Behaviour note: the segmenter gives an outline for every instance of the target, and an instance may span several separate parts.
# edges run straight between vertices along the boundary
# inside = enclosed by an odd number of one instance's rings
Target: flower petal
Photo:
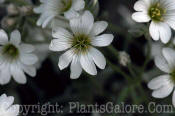
[[[175,108],[175,90],[173,93],[172,102],[172,103]]]
[[[107,28],[108,24],[106,21],[97,21],[99,22],[95,22],[91,32],[92,33],[90,34],[94,36],[95,34],[95,36],[100,34],[101,33]]]
[[[153,90],[161,88],[164,84],[165,86],[165,83],[169,82],[170,76],[168,75],[163,75],[156,77],[149,82],[148,84],[148,88],[152,89]]]
[[[21,35],[19,31],[17,30],[16,30],[12,32],[11,35],[10,42],[16,45],[20,44],[21,42]]]
[[[171,28],[175,30],[175,20],[174,22],[175,16],[173,17],[174,19],[168,19],[166,22]]]
[[[40,6],[33,9],[34,12],[40,14],[38,13],[42,13],[44,9],[44,5],[42,3]]]
[[[174,86],[172,83],[167,83],[167,84],[158,89],[153,91],[152,94],[153,97],[158,98],[164,98],[170,95],[170,94],[173,90]]]
[[[4,30],[0,29],[0,45],[3,45],[8,42],[8,38],[7,34]]]
[[[52,15],[48,16],[44,22],[43,21],[42,28],[45,28],[49,23],[55,16],[56,15]]]
[[[50,15],[46,14],[48,13],[43,13],[37,21],[37,26],[41,26],[44,22]]]
[[[159,28],[160,38],[162,42],[166,44],[167,43],[168,43],[171,37],[171,29],[170,28],[167,24],[163,23],[160,23],[158,24]]]
[[[92,14],[88,11],[85,11],[83,15],[77,18],[71,19],[70,22],[71,29],[75,35],[76,34],[78,33],[85,34],[89,34],[93,26],[94,22],[94,18]]]
[[[155,41],[159,40],[160,34],[159,35],[159,30],[157,25],[158,24],[152,21],[150,25],[149,30],[150,34],[154,41],[155,39]]]
[[[175,8],[175,4],[174,6],[175,2],[175,1],[169,0],[161,0],[160,2],[166,9],[170,10],[174,10]]]
[[[137,1],[134,5],[134,9],[137,11],[147,11],[148,7],[144,0],[141,0]]]
[[[88,73],[92,75],[97,75],[97,72],[96,67],[94,63],[92,58],[90,58],[92,57],[87,54],[82,54],[80,57],[80,63],[83,69]]]
[[[0,84],[3,85],[4,85],[10,82],[11,76],[11,74],[9,72],[9,66],[4,66],[3,70],[0,71]],[[4,65],[6,64],[1,64]]]
[[[27,73],[29,76],[34,77],[36,76],[36,68],[34,66],[22,65],[21,66],[25,73]]]
[[[54,38],[61,39],[69,41],[73,36],[70,32],[63,28],[59,27],[54,27],[52,31],[52,35]]]
[[[70,78],[72,79],[76,79],[80,77],[78,76],[80,76],[82,72],[82,68],[80,64],[79,58],[78,57],[74,57],[71,64],[71,73]]]
[[[7,111],[7,114],[5,115],[10,116],[17,116],[19,114],[20,106],[18,105],[13,105],[9,107]]]
[[[79,17],[79,13],[72,9],[70,9],[70,10],[64,13],[64,15],[66,19],[70,19],[74,18]]]
[[[91,45],[102,47],[110,45],[112,43],[114,36],[111,34],[105,34],[98,36],[94,38],[93,38],[91,43],[93,44]]]
[[[73,0],[73,4],[72,5],[73,9],[77,11],[82,10],[85,6],[85,1],[83,0]]]
[[[170,68],[174,68],[175,64],[175,51],[173,49],[169,48],[163,48],[162,52],[163,54],[163,55],[168,63]]]
[[[30,53],[34,51],[35,50],[34,46],[33,46],[29,44],[21,44],[20,47],[20,51],[24,53]]]
[[[13,103],[14,101],[14,97],[10,96],[8,98],[6,94],[2,94],[4,95],[1,95],[0,100],[0,107],[4,109],[2,110],[5,110],[9,108]]]
[[[15,81],[21,84],[25,84],[27,82],[26,77],[24,73],[17,64],[13,64],[12,66],[11,64],[10,71]]]
[[[52,32],[52,36],[55,38],[59,38],[58,39],[54,39],[52,40],[50,45],[49,48],[50,50],[55,51],[62,51],[67,49],[71,47],[70,40],[72,37],[73,37],[71,33],[66,30],[66,29],[58,27],[54,27]]]
[[[137,13],[133,13],[132,18],[134,20],[137,22],[149,22],[150,21],[150,17],[144,12],[135,12]]]
[[[73,56],[74,56],[74,53],[73,49],[71,49],[69,50],[62,55],[60,56],[58,65],[60,69],[61,70],[65,69],[67,66],[68,68],[68,66],[72,60]]]
[[[106,61],[104,56],[101,52],[94,48],[90,48],[89,53],[92,57],[92,58],[95,63],[100,69],[104,69],[106,65]]]
[[[0,97],[0,106],[4,104],[3,103],[5,100],[6,102],[7,96],[6,94],[2,94]]]
[[[163,56],[156,56],[154,61],[156,66],[162,71],[163,71],[167,73],[169,73],[171,70],[168,64],[168,63]]]
[[[35,64],[38,60],[38,57],[34,54],[21,54],[20,57],[21,62],[26,65],[31,65]]]
[[[66,41],[67,40],[59,39],[53,39],[50,44],[49,47],[50,50],[53,51],[63,51],[69,48],[71,48],[71,44]]]
[[[175,30],[175,19],[174,21],[175,17],[175,9],[173,10],[168,10],[165,15],[164,18],[164,22],[168,24],[169,26]]]

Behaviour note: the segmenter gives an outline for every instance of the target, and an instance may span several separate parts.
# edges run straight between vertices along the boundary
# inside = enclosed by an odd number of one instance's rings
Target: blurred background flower
[[[79,114],[75,111],[71,114],[69,112],[69,102],[78,102],[81,104],[95,104],[102,105],[111,102],[115,104],[120,104],[123,102],[126,104],[134,104],[139,105],[141,104],[147,108],[150,102],[154,102],[157,104],[172,104],[172,96],[162,99],[156,99],[151,96],[151,91],[147,86],[148,82],[155,77],[160,75],[163,73],[154,65],[154,57],[160,55],[163,47],[170,46],[174,51],[174,39],[171,39],[166,45],[158,42],[152,41],[149,32],[149,26],[146,24],[139,24],[132,20],[131,16],[134,11],[133,7],[136,1],[137,0],[85,0],[85,10],[89,10],[94,14],[95,21],[99,21],[103,20],[107,21],[109,25],[107,29],[104,33],[112,33],[115,37],[113,43],[109,47],[99,49],[105,56],[107,63],[105,70],[98,70],[97,76],[91,76],[85,73],[84,73],[76,80],[70,80],[69,68],[62,71],[60,71],[58,67],[58,58],[63,53],[54,53],[49,50],[49,45],[52,39],[52,33],[51,26],[55,27],[60,26],[70,30],[69,26],[69,22],[62,17],[55,18],[49,26],[43,29],[35,24],[41,15],[33,13],[33,9],[42,4],[39,0],[6,0],[2,3],[0,3],[0,19],[1,23],[0,27],[6,31],[8,35],[15,29],[18,29],[21,33],[22,41],[26,43],[31,44],[36,48],[34,52],[37,56],[39,60],[36,66],[38,70],[35,78],[27,78],[27,83],[24,85],[19,85],[12,81],[6,85],[0,87],[0,94],[6,93],[14,96],[17,103],[23,105],[39,104],[42,105],[48,102],[52,104],[58,103],[58,104],[63,106],[63,113],[55,114],[57,113],[51,113],[47,116],[67,116],[72,115],[89,116],[119,116],[123,115],[134,116],[138,116],[142,115],[149,116],[155,115],[170,116],[175,114],[161,113],[157,114],[147,113],[139,114],[138,112],[125,114],[107,113],[100,113],[98,112]],[[31,116],[40,116],[40,114],[33,114],[30,108],[28,115]],[[34,112],[38,112],[36,108]],[[81,15],[84,12],[80,11]]]

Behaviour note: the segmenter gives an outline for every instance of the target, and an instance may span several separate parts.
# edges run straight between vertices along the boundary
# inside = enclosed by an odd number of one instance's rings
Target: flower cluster
[[[154,40],[156,41],[160,39],[163,43],[168,43],[171,37],[171,31],[170,27],[173,29],[175,29],[175,9],[175,1],[171,0],[140,0],[135,3],[134,8],[137,12],[132,15],[132,18],[137,22],[151,22],[149,29],[150,34],[153,39]]]
[[[39,0],[42,4],[38,7],[34,9],[34,12],[39,13],[41,13],[41,15],[38,21],[37,20],[37,25],[42,25],[42,27],[45,27],[57,17],[63,17],[68,20],[69,24],[68,25],[69,30],[64,27],[52,25],[52,35],[54,39],[52,40],[50,45],[49,48],[51,51],[63,51],[67,50],[64,54],[60,56],[58,65],[61,71],[70,65],[71,72],[70,77],[73,79],[77,79],[80,75],[82,73],[82,69],[86,71],[88,73],[92,75],[96,75],[97,73],[96,64],[100,69],[104,69],[106,65],[106,61],[105,58],[102,53],[95,48],[96,47],[104,47],[110,45],[113,40],[114,36],[111,34],[106,34],[98,35],[101,34],[107,28],[108,24],[108,23],[104,21],[100,21],[94,22],[94,18],[92,14],[88,11],[83,11],[85,12],[81,13],[79,11],[84,9],[85,4],[84,0],[51,0],[53,1],[45,0]]]
[[[102,34],[106,29],[109,24],[105,21],[99,21],[95,22],[92,13],[89,11],[84,11],[85,4],[85,0],[39,0],[42,4],[38,7],[33,9],[35,13],[41,14],[37,22],[38,27],[42,25],[43,29],[49,24],[51,24],[52,36],[54,38],[51,42],[49,48],[52,51],[65,51],[65,53],[60,56],[58,66],[61,70],[66,68],[70,64],[71,73],[70,75],[71,79],[76,79],[79,77],[83,70],[92,75],[97,75],[97,71],[96,66],[100,68],[100,69],[104,69],[106,65],[106,60],[102,53],[94,47],[104,47],[109,45],[112,43],[114,36],[111,34]],[[27,81],[25,73],[32,77],[36,77],[36,64],[39,58],[34,54],[35,50],[34,46],[29,44],[23,43],[20,32],[17,30],[12,31],[10,35],[10,39],[8,39],[8,35],[5,31],[1,29],[0,32],[0,84],[3,85],[9,83],[12,77],[17,83],[21,84],[25,84]],[[19,106],[15,105],[11,105],[15,99],[12,97],[7,97],[4,93],[0,98],[0,106],[3,108],[0,108],[0,115],[11,115],[16,116],[19,112]],[[55,19],[62,19],[66,20],[68,25],[66,29],[64,25],[62,27],[53,24]],[[17,8],[13,5],[9,5],[8,10],[9,14],[14,15],[18,14]]]
[[[137,22],[145,23],[146,22],[151,22],[149,29],[149,32],[152,38],[152,39],[156,41],[160,39],[162,43],[166,44],[170,41],[171,37],[171,31],[170,27],[175,30],[175,1],[173,0],[139,0],[135,3],[134,8],[137,12],[132,15],[133,20]],[[175,83],[175,53],[174,49],[168,48],[163,48],[161,54],[157,54],[155,57],[155,63],[158,68],[162,71],[166,73],[166,74],[157,77],[153,79],[148,83],[148,87],[153,90],[152,95],[153,97],[158,98],[164,98],[168,96],[173,91]],[[174,107],[175,105],[175,93],[174,91],[172,100]]]
[[[33,9],[34,13],[41,15],[36,22],[36,26],[42,26],[42,28],[48,28],[52,40],[48,40],[47,44],[43,46],[53,52],[64,52],[57,61],[59,69],[62,70],[70,66],[70,79],[78,79],[82,73],[84,71],[92,76],[97,75],[97,67],[100,69],[105,69],[106,65],[106,61],[105,56],[96,48],[109,46],[113,42],[114,36],[113,34],[106,34],[102,33],[107,29],[108,25],[107,21],[95,21],[93,14],[85,8],[86,2],[83,0],[40,0],[41,5]],[[161,53],[156,53],[153,55],[155,58],[154,62],[159,69],[165,73],[153,79],[148,83],[148,88],[153,89],[152,96],[156,98],[164,98],[170,95],[174,89],[175,85],[175,50],[169,46],[171,42],[172,31],[171,28],[175,30],[175,0],[138,0],[133,7],[137,11],[131,15],[132,19],[136,22],[132,24],[141,23],[150,23],[148,31],[145,29],[143,33],[147,39],[151,38],[156,41],[160,40],[166,47],[161,47]],[[25,84],[27,81],[26,74],[32,77],[36,76],[37,63],[39,62],[38,54],[36,55],[35,47],[39,46],[24,43],[22,35],[17,29],[11,32],[10,37],[2,28],[0,31],[0,85],[8,84],[12,77],[18,84]],[[19,114],[19,105],[12,105],[14,101],[14,97],[8,97],[4,94],[0,96],[0,116],[15,116]],[[135,75],[136,71],[132,71],[130,66],[131,62],[130,56],[125,52],[118,52],[113,56],[117,56],[120,64],[129,69],[131,75]],[[17,8],[13,4],[8,6],[7,10],[8,14],[14,16],[20,14]],[[21,14],[29,13],[33,7],[21,7],[23,12]],[[17,22],[13,20],[8,20],[7,27],[10,25],[15,25]],[[173,92],[172,102],[175,108],[175,92]],[[122,73],[125,77],[125,72],[121,71],[112,64],[116,71]],[[45,38],[42,36],[32,35],[32,37],[41,38]],[[21,29],[18,24],[17,28]],[[152,54],[155,51],[151,50]],[[29,31],[36,31],[34,29]],[[115,51],[113,48],[111,51]]]

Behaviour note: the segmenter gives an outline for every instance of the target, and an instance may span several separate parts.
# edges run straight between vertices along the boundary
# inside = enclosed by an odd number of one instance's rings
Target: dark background
[[[58,103],[58,104],[63,106],[64,113],[60,114],[48,114],[48,116],[63,116],[61,115],[70,116],[89,116],[93,114],[79,114],[75,112],[70,114],[68,111],[68,103],[71,102],[77,101],[83,104],[105,104],[108,102],[112,102],[115,104],[119,104],[123,102],[126,104],[141,104],[147,107],[149,102],[153,101],[157,103],[163,104],[167,103],[171,104],[171,96],[165,99],[161,100],[157,100],[151,97],[151,91],[147,87],[147,82],[142,78],[143,74],[139,75],[139,71],[135,70],[136,74],[134,78],[127,67],[120,65],[118,59],[114,59],[114,54],[110,53],[109,48],[99,48],[104,53],[105,57],[111,61],[115,65],[120,69],[129,75],[131,79],[138,78],[136,77],[141,75],[141,79],[137,82],[133,83],[128,83],[121,73],[118,73],[111,68],[108,64],[105,70],[98,70],[98,76],[91,76],[85,73],[82,74],[79,79],[75,80],[71,80],[69,76],[70,72],[69,68],[65,69],[67,70],[60,71],[57,65],[57,61],[55,64],[50,56],[54,56],[58,59],[60,54],[54,53],[49,53],[49,57],[44,60],[40,69],[38,69],[36,78],[32,78],[28,76],[28,81],[26,85],[21,85],[14,82],[13,80],[8,84],[0,87],[1,90],[0,93],[6,93],[15,97],[16,102],[20,104],[30,105],[35,104],[44,104],[49,102],[52,104]],[[112,44],[119,51],[123,51],[127,52],[130,56],[132,64],[137,67],[141,67],[144,65],[147,55],[145,51],[148,42],[144,36],[135,37],[130,33],[128,31],[135,26],[127,22],[131,18],[131,14],[129,15],[123,11],[127,11],[131,13],[134,12],[133,7],[135,0],[99,0],[99,12],[95,20],[104,20],[109,22],[109,26],[106,32],[114,34],[115,38]],[[150,113],[139,114],[135,113],[131,114],[114,114],[99,114],[106,116],[119,116],[124,115],[128,116],[153,115],[163,115],[161,114],[148,114]],[[154,67],[154,61],[150,58],[145,67],[144,72],[151,71]],[[1,5],[0,9],[0,13],[1,19],[7,15],[6,6]],[[33,5],[37,5],[40,3],[36,0],[33,0]],[[33,114],[32,112],[27,116],[41,116],[38,114]],[[39,16],[38,15],[34,15],[34,18]],[[166,116],[170,116],[170,114],[166,114]],[[6,5],[7,5],[11,2],[7,2]],[[28,19],[28,16],[24,17]],[[143,88],[138,88],[141,86]]]

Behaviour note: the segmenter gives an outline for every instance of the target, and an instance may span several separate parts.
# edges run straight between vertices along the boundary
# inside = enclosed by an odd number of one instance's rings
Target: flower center
[[[63,4],[62,12],[66,12],[67,11],[71,8],[72,4],[72,0],[61,0],[62,6]]]
[[[156,3],[152,5],[149,9],[148,14],[153,21],[160,22],[164,20],[163,17],[163,16],[166,12],[166,10],[160,6],[160,3]]]
[[[5,45],[2,49],[2,54],[11,59],[15,59],[19,56],[19,52],[17,47],[12,44],[9,44]]]
[[[91,44],[91,40],[87,35],[83,34],[77,34],[79,35],[75,35],[72,41],[72,47],[75,48],[75,52],[77,53],[82,52],[80,53],[85,53],[88,49]]]
[[[175,85],[175,69],[170,73],[171,79],[171,80]]]

